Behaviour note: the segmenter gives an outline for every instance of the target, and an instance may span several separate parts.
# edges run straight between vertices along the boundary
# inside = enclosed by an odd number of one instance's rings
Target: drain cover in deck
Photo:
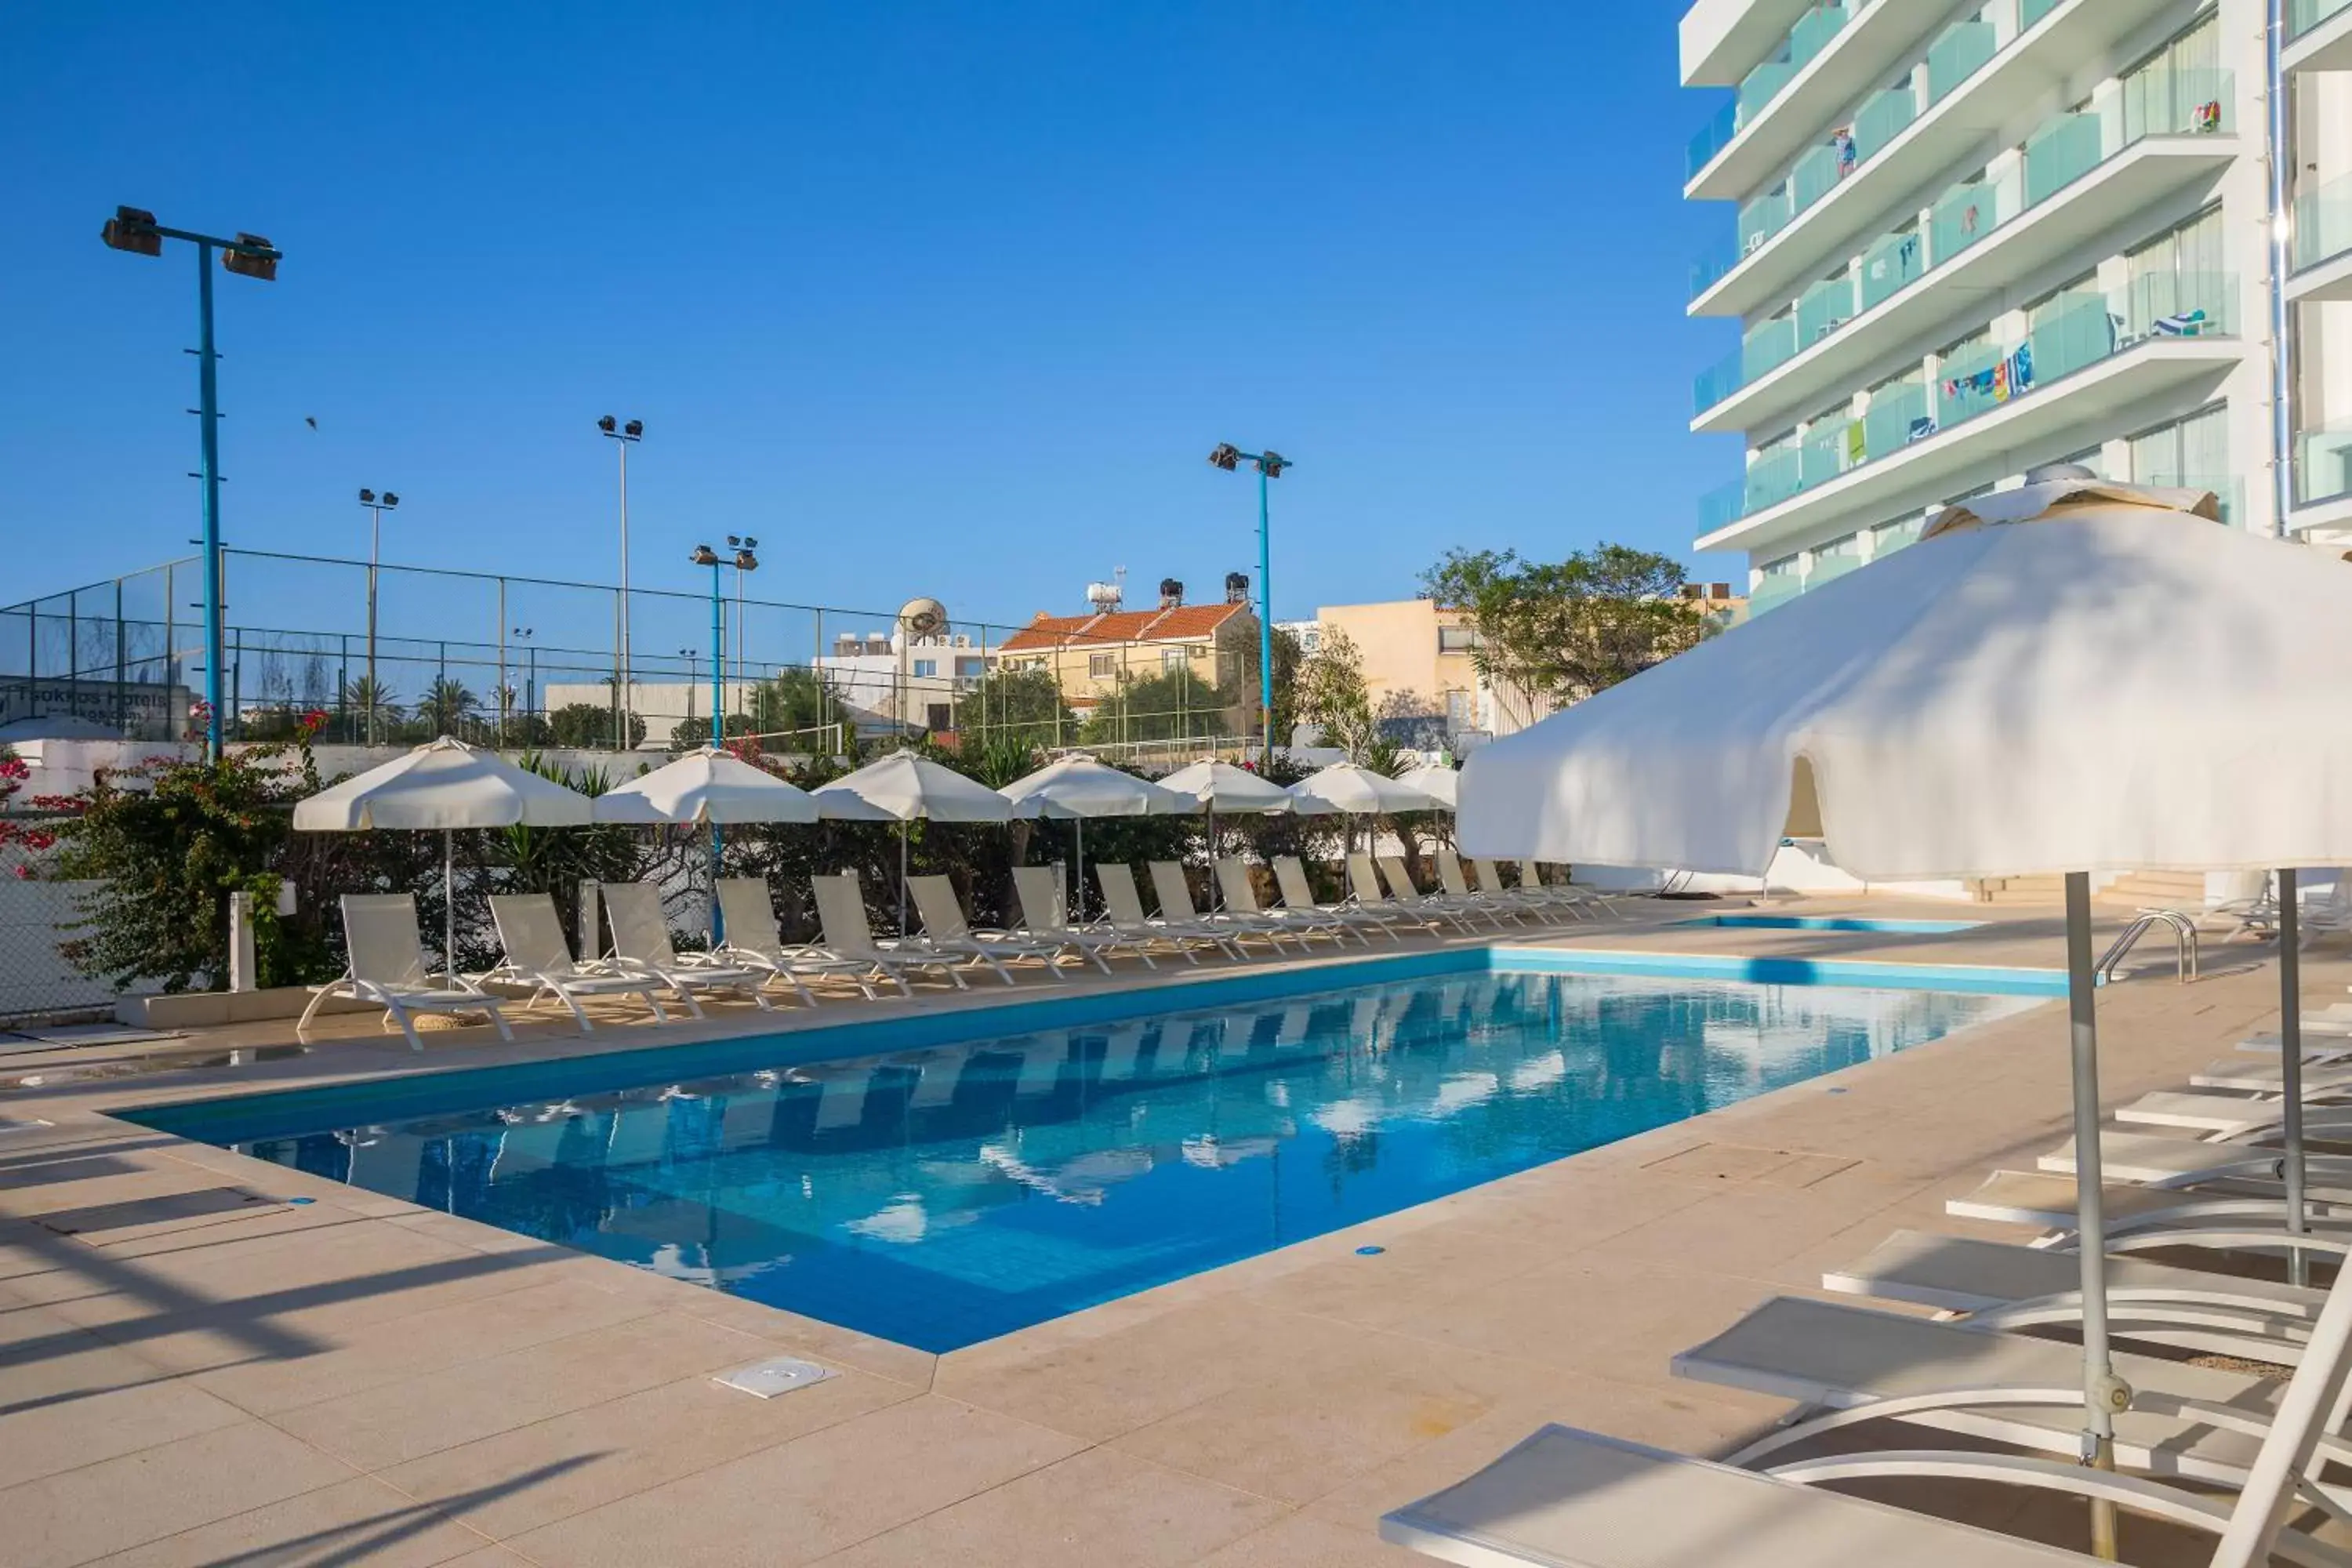
[[[810,1362],[791,1358],[776,1358],[746,1365],[714,1378],[719,1383],[766,1400],[828,1379],[835,1375],[833,1370]]]

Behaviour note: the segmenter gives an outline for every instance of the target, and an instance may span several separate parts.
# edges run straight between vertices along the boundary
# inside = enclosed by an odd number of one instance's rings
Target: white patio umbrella
[[[1300,810],[1313,811],[1317,808],[1350,815],[1370,816],[1439,809],[1442,803],[1424,791],[1353,763],[1338,763],[1328,765],[1288,787]]]
[[[1087,818],[1192,813],[1202,808],[1192,797],[1081,755],[1063,757],[1001,789],[1015,817],[1068,820],[1074,824],[1076,871],[1080,903],[1084,896],[1083,823]]]
[[[819,805],[812,795],[723,751],[706,748],[691,751],[661,767],[612,789],[593,800],[594,821],[615,825],[811,823],[820,820]]]
[[[810,794],[728,752],[706,745],[593,798],[593,818],[600,823],[634,826],[706,825],[710,828],[711,936],[714,944],[724,940],[724,927],[717,895],[722,824],[814,823],[821,817],[818,805]]]
[[[906,932],[907,825],[917,818],[961,822],[1006,822],[1012,816],[1011,803],[996,791],[908,751],[899,751],[810,792],[824,819],[854,821],[894,821],[900,825],[899,927],[902,937]]]
[[[440,830],[444,838],[445,960],[449,976],[455,978],[454,832],[460,829],[586,826],[592,821],[592,799],[454,738],[442,737],[296,804],[292,826],[304,831]]]
[[[1433,763],[1425,763],[1409,769],[1397,776],[1396,782],[1430,796],[1441,809],[1451,811],[1457,809],[1459,772],[1454,768]]]
[[[1882,881],[2065,873],[2088,1436],[2110,1457],[2116,1393],[2107,1347],[2089,874],[2137,868],[2282,870],[2282,1033],[2290,1225],[2302,1228],[2294,868],[2352,863],[2352,727],[2342,722],[2341,672],[2352,658],[2352,566],[2319,552],[2218,526],[2211,495],[2107,484],[2074,468],[1940,513],[1920,542],[1473,754],[1462,776],[1459,834],[1467,851],[1564,861],[1761,875],[1783,835],[1823,837],[1830,858],[1855,875]]]

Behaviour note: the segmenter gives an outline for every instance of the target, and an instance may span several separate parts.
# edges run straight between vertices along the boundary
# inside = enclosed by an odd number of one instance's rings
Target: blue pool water
[[[1738,915],[1716,915],[1671,922],[1676,926],[1928,934],[1946,933],[1976,929],[1981,921],[1746,914]]]
[[[950,1350],[1432,1198],[1909,1046],[2032,1003],[2030,996],[1485,968],[1479,968],[833,1059],[804,1059],[788,1037],[220,1101],[134,1112],[135,1119],[285,1164],[933,1351]],[[680,1078],[729,1057],[729,1071]]]

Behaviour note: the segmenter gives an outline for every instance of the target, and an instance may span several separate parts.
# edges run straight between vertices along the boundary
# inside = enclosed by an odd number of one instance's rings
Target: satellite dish
[[[899,621],[909,634],[916,637],[935,636],[948,626],[948,613],[944,605],[935,598],[919,597],[906,602],[899,613]]]

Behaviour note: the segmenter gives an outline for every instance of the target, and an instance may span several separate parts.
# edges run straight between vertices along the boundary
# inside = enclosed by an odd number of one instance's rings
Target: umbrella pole
[[[453,990],[457,984],[457,973],[455,962],[454,869],[454,835],[449,829],[444,829],[445,961],[447,983]]]
[[[902,819],[899,863],[900,879],[898,893],[898,934],[902,942],[908,937],[907,912],[907,889],[908,868],[908,843],[909,829],[908,819]]]
[[[2069,872],[2064,879],[2077,1196],[2077,1238],[2080,1253],[2084,1426],[2081,1457],[2084,1464],[2105,1470],[2114,1469],[2114,1413],[2128,1405],[2131,1391],[2113,1373],[2109,1351],[2105,1269],[2105,1230],[2103,1209],[2103,1171],[2089,881],[2087,872]],[[2103,1499],[2090,1504],[2094,1554],[2105,1562],[2116,1557],[2116,1505]]]
[[[1078,902],[1078,918],[1083,922],[1084,872],[1083,817],[1074,817],[1074,827],[1076,892]]]
[[[2283,1092],[2284,1171],[2289,1234],[2299,1236],[2306,1231],[2302,1087],[2302,1044],[2300,1008],[2298,872],[2292,868],[2278,870],[2281,1010],[2280,1041]],[[2296,1285],[2306,1285],[2309,1264],[2306,1254],[2299,1247],[2290,1250],[2290,1279]]]
[[[1215,873],[1218,847],[1215,812],[1212,803],[1207,813],[1207,839],[1208,858],[1211,872],[1210,882],[1212,907],[1213,912],[1222,907],[1220,884]]]

